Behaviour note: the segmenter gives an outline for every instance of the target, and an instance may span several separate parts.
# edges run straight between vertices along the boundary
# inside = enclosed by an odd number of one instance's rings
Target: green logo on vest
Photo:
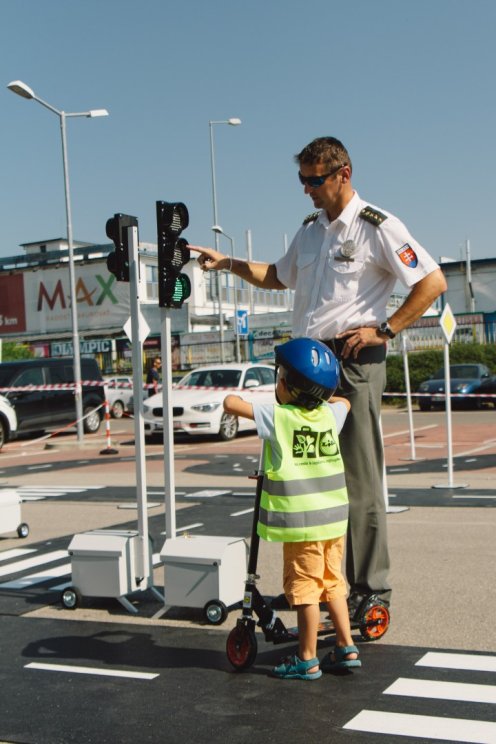
[[[339,449],[337,443],[334,438],[331,430],[320,433],[319,444],[319,452],[321,456],[328,457],[337,455],[339,453]]]
[[[293,435],[293,446],[292,448],[293,458],[298,458],[307,459],[321,457],[332,457],[339,454],[339,448],[331,430],[324,432],[316,432],[311,430],[310,427],[303,427],[299,430],[294,430]]]

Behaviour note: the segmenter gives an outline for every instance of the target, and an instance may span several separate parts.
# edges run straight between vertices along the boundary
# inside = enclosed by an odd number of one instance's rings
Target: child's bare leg
[[[296,605],[298,623],[299,645],[299,658],[302,660],[309,660],[317,656],[317,640],[318,628],[320,621],[320,609],[318,604]],[[310,673],[318,671],[318,665],[307,670]]]
[[[334,598],[327,603],[329,613],[333,622],[336,633],[336,646],[343,647],[354,645],[351,633],[347,602],[346,598],[343,596]],[[349,659],[354,659],[358,658],[356,653],[350,653],[345,657]]]

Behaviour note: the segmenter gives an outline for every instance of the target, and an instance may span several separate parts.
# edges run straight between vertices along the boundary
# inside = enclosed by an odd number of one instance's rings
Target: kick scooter
[[[264,473],[259,470],[252,478],[257,480],[252,530],[242,614],[228,636],[226,646],[227,657],[234,669],[239,671],[249,668],[254,662],[257,655],[257,641],[255,631],[256,624],[261,628],[267,641],[277,644],[298,641],[298,628],[287,628],[270,604],[260,593],[257,588],[257,580],[261,577],[256,574],[260,539],[257,533],[257,527]],[[365,596],[361,604],[357,609],[351,622],[352,629],[359,631],[363,640],[374,641],[382,637],[388,629],[390,618],[387,606],[375,595]],[[331,621],[321,623],[319,627],[319,635],[331,635],[334,629]],[[258,618],[258,624],[253,618],[254,613]]]

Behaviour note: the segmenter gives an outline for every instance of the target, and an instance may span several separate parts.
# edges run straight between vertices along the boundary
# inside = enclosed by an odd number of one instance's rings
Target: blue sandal
[[[301,660],[297,655],[293,655],[286,658],[277,666],[272,669],[271,674],[282,679],[292,679],[313,680],[322,677],[322,672],[320,668],[315,672],[309,673],[308,669],[319,665],[319,658],[314,658],[307,660]]]
[[[351,659],[346,658],[350,653],[356,653],[358,658],[359,651],[355,645],[342,647],[336,646],[323,660],[321,664],[322,671],[341,671],[361,667],[361,662],[359,658]]]

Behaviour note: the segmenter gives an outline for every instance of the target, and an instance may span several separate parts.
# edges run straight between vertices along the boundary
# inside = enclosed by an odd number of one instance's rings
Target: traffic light
[[[188,276],[181,272],[182,267],[190,260],[190,253],[187,240],[178,236],[189,224],[188,210],[182,202],[174,203],[156,201],[157,227],[158,261],[159,307],[170,308],[181,308],[184,301],[191,295],[191,284]]]
[[[138,228],[138,221],[136,217],[118,213],[109,219],[106,224],[106,234],[115,243],[115,251],[111,253],[107,256],[107,267],[110,272],[115,275],[117,281],[129,282],[129,255],[128,234],[126,228],[134,226]]]

